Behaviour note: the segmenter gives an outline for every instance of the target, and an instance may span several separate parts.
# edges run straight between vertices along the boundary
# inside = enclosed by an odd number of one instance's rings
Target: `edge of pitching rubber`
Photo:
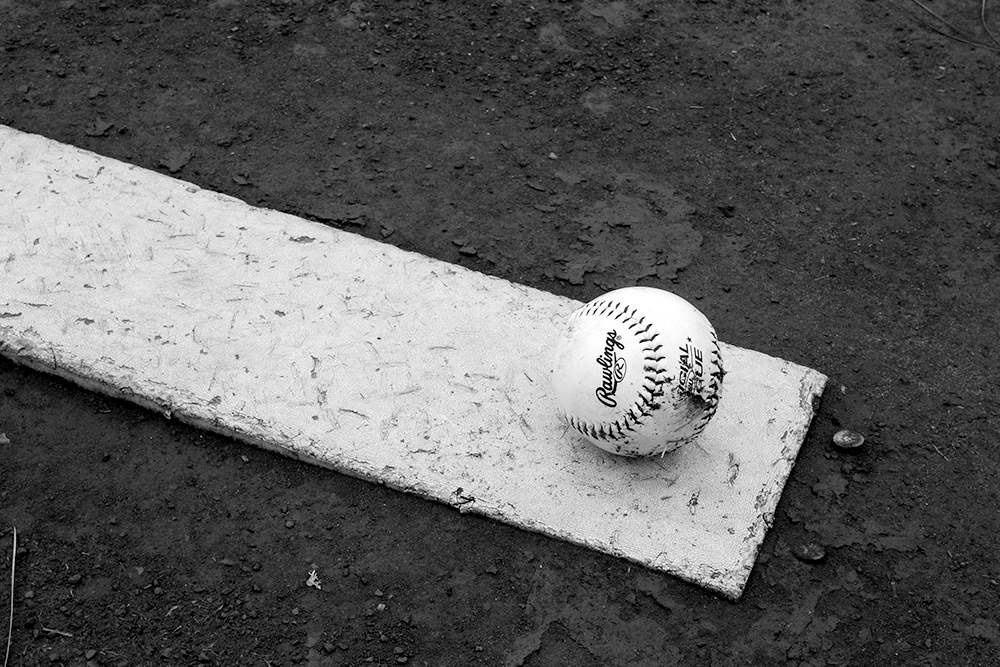
[[[722,343],[727,375],[718,412],[698,443],[655,460],[623,460],[587,444],[561,424],[547,381],[551,351],[566,318],[580,303],[265,209],[115,160],[0,126],[0,333],[0,353],[14,361],[244,442],[594,549],[669,573],[736,600],[741,595],[826,381],[825,375],[790,362]]]

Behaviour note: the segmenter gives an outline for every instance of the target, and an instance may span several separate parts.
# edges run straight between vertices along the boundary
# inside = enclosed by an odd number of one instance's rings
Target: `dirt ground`
[[[0,582],[9,578],[13,527],[19,536],[10,665],[503,666],[1000,665],[998,499],[1000,248],[1000,53],[942,37],[904,10],[932,19],[909,0],[602,0],[392,1],[248,0],[0,0],[0,122],[181,178],[203,186],[504,278],[587,301],[610,288],[642,283],[677,291],[707,313],[724,340],[816,368],[832,378],[742,601],[735,604],[662,574],[209,435],[1,361],[0,377]],[[971,39],[989,41],[976,0],[925,0]],[[831,435],[842,426],[862,431],[868,444],[852,455],[831,448]],[[793,552],[811,541],[826,549],[821,563],[803,563]],[[7,583],[0,589],[0,624],[7,625]],[[323,590],[304,584],[315,569]]]

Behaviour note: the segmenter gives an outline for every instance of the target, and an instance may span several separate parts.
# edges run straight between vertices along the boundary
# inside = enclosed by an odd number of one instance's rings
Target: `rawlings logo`
[[[624,345],[621,341],[621,336],[614,330],[610,330],[607,335],[603,355],[597,358],[597,363],[602,369],[602,384],[595,391],[597,397],[602,404],[612,408],[617,406],[615,395],[619,383],[626,377],[626,363],[624,358],[618,356],[617,350],[624,350]]]

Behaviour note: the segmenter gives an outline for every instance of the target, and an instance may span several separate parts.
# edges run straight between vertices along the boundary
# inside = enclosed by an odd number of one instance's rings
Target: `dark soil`
[[[391,665],[466,666],[999,665],[1000,645],[998,320],[1000,309],[1000,55],[929,31],[901,8],[922,13],[910,0],[716,0],[523,1],[115,0],[0,0],[0,122],[444,260],[583,300],[615,287],[643,283],[676,291],[706,312],[725,341],[809,365],[833,377],[742,601],[733,604],[671,577],[228,441],[0,361],[0,483],[0,582],[9,576],[13,526],[19,537],[10,665]],[[975,0],[926,0],[970,37],[988,41]],[[841,426],[864,432],[868,442],[856,453],[835,450],[830,437]],[[305,585],[314,569],[323,589]]]

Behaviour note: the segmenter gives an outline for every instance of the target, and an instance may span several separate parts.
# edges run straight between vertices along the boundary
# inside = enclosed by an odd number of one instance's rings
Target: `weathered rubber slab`
[[[678,575],[734,599],[740,596],[813,414],[813,403],[827,379],[816,371],[749,350],[722,346],[727,373],[719,411],[698,445],[655,460],[616,459],[574,437],[558,420],[547,380],[551,350],[564,319],[579,303],[238,201],[152,172],[0,125],[0,351],[13,360],[260,446]]]

